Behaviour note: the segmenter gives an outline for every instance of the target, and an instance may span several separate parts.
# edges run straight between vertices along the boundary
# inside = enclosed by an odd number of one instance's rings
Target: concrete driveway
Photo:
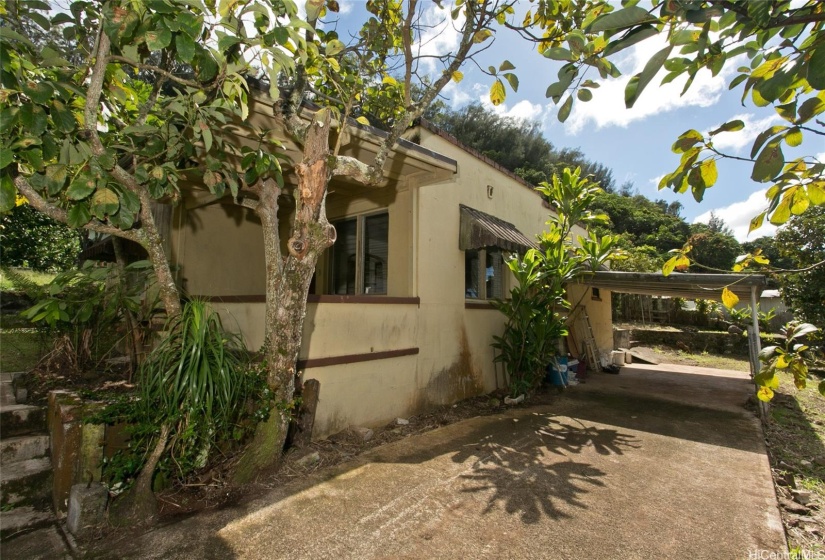
[[[620,375],[593,374],[587,384],[571,388],[551,406],[516,409],[505,414],[472,419],[376,449],[357,460],[278,489],[242,507],[199,515],[168,526],[92,556],[139,558],[358,559],[391,558],[705,559],[762,558],[758,554],[787,551],[759,421],[742,407],[751,390],[746,374],[703,368],[660,366],[627,366]]]

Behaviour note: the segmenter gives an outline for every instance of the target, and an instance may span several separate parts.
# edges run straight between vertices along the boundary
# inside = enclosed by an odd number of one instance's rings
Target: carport
[[[758,312],[758,300],[767,283],[765,276],[757,274],[719,274],[674,272],[667,276],[660,273],[648,273],[613,271],[599,271],[581,280],[583,284],[597,288],[622,293],[678,297],[688,299],[703,299],[721,301],[722,290],[726,287],[738,297],[740,301],[749,301],[752,315],[752,325],[748,327],[749,353],[752,373],[759,372],[759,363],[758,356],[761,349],[759,335]]]

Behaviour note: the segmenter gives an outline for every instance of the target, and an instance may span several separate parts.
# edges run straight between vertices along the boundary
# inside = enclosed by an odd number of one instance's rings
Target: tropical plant
[[[208,457],[217,443],[239,437],[240,422],[248,399],[264,400],[263,409],[268,412],[270,394],[259,371],[249,366],[249,358],[241,337],[224,329],[219,315],[206,302],[194,300],[185,303],[180,314],[167,322],[165,336],[142,364],[139,372],[141,417],[156,427],[156,439],[135,484],[136,507],[145,514],[153,509],[151,486],[156,466],[167,455],[181,477],[207,465]]]
[[[0,215],[0,261],[6,267],[21,267],[39,271],[57,272],[75,266],[81,248],[79,232],[61,223],[57,222],[25,203],[20,203],[5,215]]]
[[[781,345],[774,345],[763,348],[758,358],[764,365],[760,372],[755,376],[755,381],[759,387],[757,395],[760,400],[769,401],[773,398],[774,392],[779,386],[778,373],[782,371],[790,372],[798,389],[806,388],[808,375],[808,360],[804,354],[811,349],[802,339],[818,331],[817,327],[809,323],[790,322],[780,331],[784,339]],[[825,379],[818,384],[818,391],[825,397]]]
[[[46,286],[38,286],[11,270],[4,271],[15,286],[23,290],[36,303],[20,314],[37,327],[42,327],[54,340],[54,347],[41,363],[45,367],[68,369],[70,373],[77,373],[92,367],[111,353],[123,339],[129,345],[144,339],[146,332],[130,333],[125,320],[127,315],[139,317],[138,323],[130,324],[132,328],[147,324],[157,309],[153,297],[151,266],[147,261],[138,261],[127,266],[122,270],[114,265],[86,262],[80,267],[61,272]],[[123,336],[112,336],[119,326]]]
[[[593,214],[589,209],[600,188],[581,175],[581,168],[572,169],[567,168],[536,188],[556,210],[547,221],[548,228],[539,235],[539,247],[527,250],[523,256],[514,255],[507,263],[516,281],[507,300],[496,300],[493,305],[507,317],[503,334],[495,337],[492,345],[496,351],[496,361],[504,364],[509,378],[509,390],[513,396],[533,390],[540,384],[547,365],[558,352],[559,340],[567,334],[567,312],[572,306],[565,296],[565,286],[577,278],[595,270],[612,256],[615,239],[609,236],[599,238],[590,233],[587,237],[579,236],[573,242],[573,228],[578,224],[588,224],[602,222],[605,216]]]

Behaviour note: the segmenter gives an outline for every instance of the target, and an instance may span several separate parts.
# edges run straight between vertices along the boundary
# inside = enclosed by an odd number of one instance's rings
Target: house
[[[321,389],[313,437],[322,437],[353,425],[376,425],[505,386],[503,367],[493,362],[492,339],[503,330],[504,317],[490,306],[489,299],[507,295],[511,279],[502,257],[529,246],[544,227],[549,211],[539,195],[523,180],[424,121],[399,142],[389,160],[386,183],[377,189],[335,179],[330,185],[326,214],[337,230],[337,242],[319,262],[309,297],[299,367],[304,379],[318,378]],[[205,191],[192,190],[172,216],[169,249],[184,293],[209,299],[222,316],[227,327],[239,329],[251,349],[263,343],[264,307],[264,252],[260,225],[254,213],[225,199],[216,200]],[[569,300],[586,306],[600,351],[612,350],[610,292],[577,285],[570,287]],[[354,128],[341,153],[369,160],[382,133],[370,127]],[[252,117],[272,126],[274,117],[266,105],[255,103]],[[297,147],[286,144],[288,153],[298,159]],[[285,197],[282,204],[287,212],[290,199]]]

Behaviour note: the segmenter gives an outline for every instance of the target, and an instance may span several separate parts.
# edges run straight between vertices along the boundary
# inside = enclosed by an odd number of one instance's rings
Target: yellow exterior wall
[[[529,238],[543,230],[549,212],[537,192],[435,135],[422,131],[421,145],[456,160],[458,172],[447,180],[432,184],[424,177],[413,177],[384,189],[365,189],[350,185],[335,185],[328,200],[327,214],[330,220],[387,210],[389,215],[388,297],[418,297],[420,303],[308,303],[301,360],[309,360],[417,349],[418,354],[320,367],[309,367],[303,372],[304,379],[317,378],[322,384],[313,437],[322,437],[351,425],[378,425],[431,408],[504,386],[503,367],[493,363],[492,338],[503,330],[504,316],[492,309],[467,308],[464,293],[464,252],[458,248],[461,203],[512,223]],[[172,249],[190,294],[213,296],[264,296],[263,246],[260,228],[249,210],[213,205],[179,214]],[[253,350],[263,343],[264,304],[260,301],[247,303],[215,303],[228,326],[237,326]],[[601,350],[611,350],[610,293],[602,290],[600,302],[584,298]],[[317,272],[316,293],[324,293],[326,263],[322,258]],[[571,296],[584,287],[572,286]],[[493,187],[492,197],[488,197],[488,184]]]
[[[192,210],[178,208],[173,219],[172,248],[172,260],[178,267],[176,274],[179,284],[187,295],[212,295],[231,296],[261,294],[265,293],[265,274],[263,241],[260,222],[252,211],[232,204],[213,204]]]

